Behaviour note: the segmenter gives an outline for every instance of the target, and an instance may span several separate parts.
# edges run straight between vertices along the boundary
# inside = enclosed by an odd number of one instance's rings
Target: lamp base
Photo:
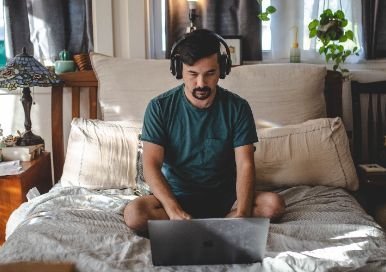
[[[18,139],[16,144],[19,146],[27,146],[40,144],[44,144],[44,140],[41,137],[36,135],[31,132],[33,131],[27,131]]]

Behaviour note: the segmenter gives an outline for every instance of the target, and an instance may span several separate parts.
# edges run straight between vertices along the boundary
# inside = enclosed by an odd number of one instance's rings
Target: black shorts
[[[176,196],[177,201],[181,206],[183,210],[189,214],[194,218],[222,218],[226,216],[230,212],[232,207],[236,200],[236,194],[227,192],[227,193],[196,194],[192,195],[182,195]]]

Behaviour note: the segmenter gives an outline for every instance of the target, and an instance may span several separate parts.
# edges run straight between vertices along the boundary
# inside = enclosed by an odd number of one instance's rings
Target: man
[[[224,78],[224,58],[230,58],[220,52],[221,42],[219,36],[210,31],[202,29],[188,34],[176,44],[176,48],[172,50],[172,58],[179,57],[182,63],[182,72],[183,84],[151,100],[146,110],[142,134],[144,177],[154,194],[140,197],[130,202],[124,210],[125,223],[136,232],[146,232],[148,219],[168,219],[175,220],[214,217],[268,217],[272,219],[278,218],[284,211],[284,201],[278,194],[267,192],[255,192],[254,187],[255,180],[254,157],[254,143],[258,141],[252,113],[248,103],[243,99],[217,85],[221,72]]]

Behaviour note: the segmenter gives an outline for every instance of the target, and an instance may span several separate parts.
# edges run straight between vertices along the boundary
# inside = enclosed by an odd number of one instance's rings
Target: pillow
[[[358,180],[349,147],[348,140],[344,126],[341,119],[337,118],[323,118],[309,121],[296,125],[291,125],[275,128],[264,128],[258,130],[259,141],[256,145],[256,150],[254,155],[256,172],[257,186],[259,190],[263,187],[274,187],[304,185],[322,185],[346,188],[350,190],[357,190],[358,186]]]
[[[136,168],[137,152],[139,142],[138,137],[140,130],[132,127],[122,122],[109,122],[79,118],[75,118],[72,122],[63,172],[60,183],[64,186],[79,186],[91,189],[126,188],[135,188],[135,181],[137,174]]]
[[[143,124],[143,118],[146,107],[152,98],[182,83],[182,81],[177,81],[171,74],[169,70],[170,60],[128,59],[111,57],[96,53],[90,53],[92,65],[99,83],[98,90],[98,99],[100,104],[102,119],[106,121],[127,121],[134,127],[141,128]]]
[[[232,68],[231,74],[221,81],[220,85],[236,93],[248,101],[252,110],[257,128],[288,125],[301,123],[308,120],[326,117],[326,107],[324,95],[325,78],[327,73],[325,65],[308,64],[302,63],[297,64],[283,63],[281,64],[265,64],[245,65]]]
[[[273,126],[270,124],[284,125],[301,123],[307,120],[326,117],[326,109],[324,97],[325,77],[327,73],[325,65],[305,64],[306,63],[292,64],[284,63],[280,64],[258,64],[233,67],[231,73],[224,80],[220,80],[219,85],[236,93],[248,101],[251,107],[257,127]],[[111,57],[96,53],[90,53],[91,61],[99,83],[98,90],[102,119],[109,121],[113,120],[128,121],[135,127],[141,128],[146,106],[152,98],[182,83],[174,78],[169,71],[170,60],[128,59]]]

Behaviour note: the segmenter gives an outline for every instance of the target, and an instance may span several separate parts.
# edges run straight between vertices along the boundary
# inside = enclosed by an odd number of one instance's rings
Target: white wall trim
[[[113,36],[114,34],[113,23],[112,0],[93,0],[92,3],[93,25],[93,29],[94,51],[96,52],[112,56],[114,56],[114,51]]]

